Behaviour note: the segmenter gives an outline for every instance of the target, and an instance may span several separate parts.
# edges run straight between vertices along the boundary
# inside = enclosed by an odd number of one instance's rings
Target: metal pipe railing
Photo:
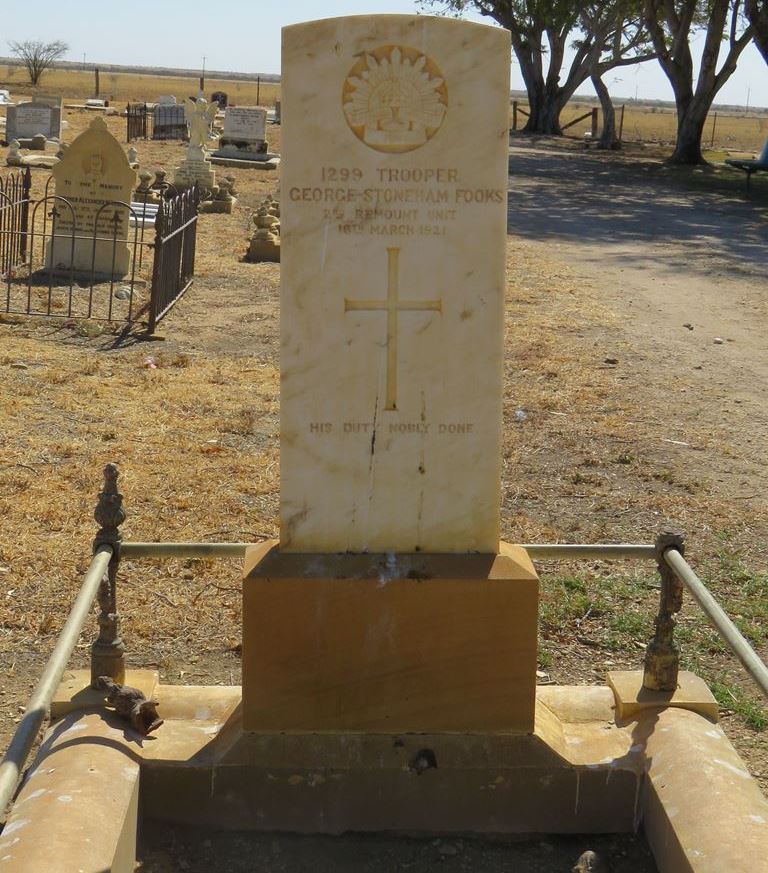
[[[718,632],[742,664],[764,695],[768,698],[768,669],[760,658],[721,607],[681,554],[673,547],[664,552],[664,560],[688,590],[708,617]]]
[[[41,677],[31,696],[28,704],[0,766],[0,813],[5,809],[12,798],[25,763],[45,718],[53,695],[60,682],[68,661],[76,645],[81,632],[88,617],[113,554],[112,548],[103,544],[96,551],[77,597]]]
[[[533,560],[612,559],[654,559],[656,554],[655,545],[631,544],[605,544],[585,545],[563,544],[521,544],[522,548],[526,549]],[[175,543],[123,542],[121,546],[121,558],[241,558],[252,543]]]

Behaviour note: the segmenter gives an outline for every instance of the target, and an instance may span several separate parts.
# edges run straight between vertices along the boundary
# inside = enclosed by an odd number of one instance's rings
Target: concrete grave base
[[[210,162],[215,165],[246,169],[272,170],[277,169],[280,163],[280,156],[273,154],[266,154],[260,157],[247,158],[239,157],[230,154],[214,152],[209,155]]]
[[[538,687],[532,733],[244,732],[240,687],[155,686],[152,672],[129,673],[126,680],[158,698],[165,725],[144,739],[92,700],[85,671],[68,675],[55,698],[53,713],[66,713],[52,724],[13,807],[0,841],[3,871],[132,871],[139,800],[142,817],[214,828],[333,833],[349,831],[514,834],[631,832],[643,827],[661,873],[716,873],[754,870],[756,859],[768,857],[768,803],[719,726],[693,710],[677,707],[642,708],[631,720],[616,720],[616,697],[609,687]]]

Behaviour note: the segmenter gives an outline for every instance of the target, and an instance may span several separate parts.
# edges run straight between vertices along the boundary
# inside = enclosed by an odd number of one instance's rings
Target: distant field
[[[196,96],[199,88],[198,78],[103,71],[100,76],[100,96],[122,103],[138,101],[155,102],[160,95],[174,94],[179,101],[189,96]],[[54,69],[45,73],[38,91],[43,94],[60,95],[68,100],[78,101],[95,95],[94,71]],[[206,97],[210,97],[211,92],[219,90],[225,91],[232,102],[244,105],[256,105],[258,96],[260,105],[273,106],[280,93],[280,83],[263,83],[258,87],[256,81],[234,81],[206,77],[205,84]],[[32,96],[35,91],[29,84],[26,71],[17,66],[5,65],[0,68],[0,88],[8,89],[13,97]]]
[[[717,120],[715,125],[714,150],[759,152],[768,138],[768,110],[751,111],[747,116],[730,111],[717,111]],[[623,141],[655,143],[672,147],[676,137],[676,115],[672,108],[631,103],[626,105],[623,134]],[[591,110],[593,104],[571,102],[560,117],[564,124]],[[712,148],[712,135],[715,111],[709,114],[702,141],[705,148]],[[589,118],[567,130],[567,135],[582,137],[584,132],[590,128]],[[617,104],[617,126],[622,104]],[[519,105],[527,111],[527,105],[519,101]],[[519,124],[526,120],[520,116]]]
[[[100,95],[120,103],[139,101],[154,102],[162,94],[174,94],[180,101],[189,96],[196,96],[199,84],[197,77],[167,76],[162,75],[103,71],[100,77]],[[710,114],[705,130],[704,147],[722,151],[759,152],[768,137],[768,110],[751,111],[746,117],[731,109],[717,112],[713,143],[714,112]],[[676,124],[674,109],[668,107],[633,103],[626,106],[623,135],[624,141],[653,143],[670,146],[674,145]],[[281,91],[280,83],[247,81],[205,77],[206,96],[217,90],[225,91],[235,104],[273,106]],[[68,100],[79,101],[94,95],[94,71],[55,69],[45,74],[39,89],[40,93],[64,96]],[[13,97],[31,97],[35,90],[29,85],[25,70],[17,66],[3,64],[0,68],[0,87],[9,89]],[[565,123],[592,109],[592,103],[574,101],[563,112],[562,119]],[[568,135],[580,138],[590,126],[588,118],[569,129]],[[527,105],[519,100],[519,106],[527,111]],[[520,114],[518,124],[523,125],[525,120]]]

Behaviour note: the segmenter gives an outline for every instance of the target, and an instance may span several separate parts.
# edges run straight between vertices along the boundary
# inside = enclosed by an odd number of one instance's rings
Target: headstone
[[[495,552],[499,540],[502,371],[507,191],[507,72],[501,49],[505,35],[496,29],[441,19],[382,16],[387,37],[361,17],[294,26],[284,30],[282,219],[282,343],[281,548],[293,551]],[[319,46],[336,46],[330,54],[320,53]]]
[[[12,102],[11,100],[9,91],[5,89],[0,89],[0,105],[6,105]]]
[[[55,269],[79,274],[114,277],[124,276],[129,270],[130,254],[128,243],[129,212],[128,207],[110,203],[114,201],[129,202],[137,178],[120,144],[108,130],[101,116],[93,120],[88,128],[72,142],[53,171],[56,196],[64,199],[56,203],[58,215],[53,238],[49,243],[47,263]],[[112,244],[116,229],[116,242]]]
[[[88,98],[85,102],[85,108],[88,110],[94,110],[98,111],[105,110],[107,105],[107,100],[100,98]]]
[[[225,114],[224,130],[219,142],[219,148],[212,153],[211,158],[214,164],[245,168],[256,165],[259,169],[276,169],[280,162],[280,155],[269,153],[266,137],[267,110],[261,107],[238,107],[228,107]]]
[[[225,114],[224,131],[220,146],[231,145],[248,151],[261,152],[266,150],[266,109],[259,107],[236,106],[228,108]]]
[[[161,95],[158,99],[157,103],[164,106],[171,105],[176,105],[177,101],[175,96],[171,95]]]
[[[281,177],[281,540],[247,550],[243,589],[243,728],[247,731],[481,732],[532,733],[535,707],[537,576],[524,550],[499,543],[502,381],[508,165],[509,33],[503,29],[429,16],[381,15],[316,21],[283,29],[282,70],[284,172]]]
[[[274,123],[280,126],[282,117],[281,112],[281,103],[280,99],[275,101],[274,116]]]
[[[157,103],[153,110],[153,127],[152,138],[158,140],[188,140],[188,129],[183,105]]]
[[[37,134],[43,134],[48,139],[60,139],[61,135],[62,107],[62,98],[56,98],[37,97],[32,101],[7,107],[5,140],[30,138]]]

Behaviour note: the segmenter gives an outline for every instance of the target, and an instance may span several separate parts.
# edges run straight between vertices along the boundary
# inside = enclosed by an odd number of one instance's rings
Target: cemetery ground
[[[607,155],[514,138],[511,155],[503,477],[503,538],[513,542],[651,542],[664,520],[688,530],[688,558],[764,659],[768,653],[768,474],[764,462],[768,434],[765,273],[768,260],[765,183],[756,178],[752,198],[745,198],[739,176],[675,175],[675,181],[653,156]],[[105,461],[118,461],[128,517],[123,534],[133,540],[257,540],[278,535],[279,265],[243,263],[256,203],[279,186],[275,173],[217,168],[237,178],[238,202],[232,215],[201,215],[195,284],[159,329],[163,340],[148,341],[89,323],[0,318],[0,688],[0,738],[5,748],[88,565],[95,499]],[[122,562],[117,586],[129,666],[157,667],[168,683],[238,684],[241,608],[238,562],[190,560]],[[652,565],[541,563],[540,682],[600,684],[608,669],[639,668],[657,608],[659,580]],[[686,668],[700,672],[714,687],[726,730],[765,792],[768,788],[768,761],[764,739],[768,716],[751,684],[688,595],[676,630]],[[181,144],[138,142],[141,167],[173,169],[184,153]],[[92,118],[86,112],[68,112],[70,141]],[[125,119],[108,116],[108,126],[124,143]],[[91,638],[84,634],[78,649],[79,665],[85,665]],[[280,129],[268,127],[271,150],[280,152]],[[46,174],[35,172],[37,192]]]

